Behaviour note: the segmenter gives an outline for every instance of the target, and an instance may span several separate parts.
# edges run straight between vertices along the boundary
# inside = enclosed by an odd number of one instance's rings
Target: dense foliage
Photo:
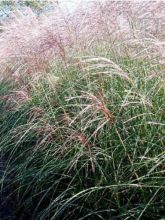
[[[56,219],[63,220],[76,219],[80,220],[87,219],[95,220],[100,219],[137,219],[164,219],[165,197],[165,176],[164,125],[165,82],[164,75],[165,66],[164,53],[164,2],[158,1],[140,3],[108,1],[104,4],[94,3],[87,10],[85,6],[78,7],[73,15],[56,8],[56,12],[45,16],[37,17],[29,8],[24,11],[14,15],[12,19],[6,20],[2,27],[3,31],[0,36],[1,79],[0,88],[0,142],[1,158],[3,158],[4,169],[0,177],[1,190],[7,192],[7,197],[14,201],[12,205],[13,216],[17,219]],[[158,16],[161,23],[157,22]]]

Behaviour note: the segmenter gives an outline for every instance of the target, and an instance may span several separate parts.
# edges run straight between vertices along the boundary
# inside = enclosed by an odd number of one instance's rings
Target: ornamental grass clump
[[[149,2],[124,2],[106,1],[103,5],[97,1],[92,3],[88,9],[79,6],[72,15],[59,8],[47,15],[37,17],[30,9],[13,15],[13,19],[3,24],[3,31],[0,35],[0,64],[2,68],[2,79],[0,83],[0,148],[4,163],[4,170],[0,175],[1,191],[7,192],[7,197],[14,200],[12,213],[18,219],[48,219],[52,220],[85,219],[131,219],[164,219],[165,192],[164,111],[164,95],[165,89],[163,48],[164,24],[164,1]],[[161,28],[156,20],[158,16],[161,21]]]

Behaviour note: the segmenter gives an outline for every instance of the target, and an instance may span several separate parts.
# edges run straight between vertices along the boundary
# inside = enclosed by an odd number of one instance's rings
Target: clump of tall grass
[[[162,37],[164,33],[158,30],[151,35],[152,27],[147,32],[141,25],[140,19],[144,17],[157,14],[161,16],[163,2],[143,3],[143,8],[140,12],[140,4],[131,2],[111,2],[107,1],[105,5],[97,3],[84,13],[78,8],[74,15],[64,14],[58,14],[40,17],[36,17],[30,12],[16,16],[11,23],[4,26],[4,30],[0,37],[2,43],[0,47],[1,65],[4,69],[5,74],[13,72],[16,80],[14,82],[10,76],[7,81],[3,80],[0,85],[0,101],[2,106],[0,114],[1,129],[0,134],[1,153],[5,159],[5,170],[1,178],[1,189],[10,189],[9,197],[15,199],[14,214],[20,219],[133,219],[164,219],[165,185],[164,171],[165,155],[163,142],[164,114],[164,82],[163,49]],[[146,35],[150,36],[150,42],[159,42],[159,53],[155,53],[157,46],[145,45],[143,41],[148,41]],[[127,27],[123,27],[121,16],[128,20]],[[137,53],[144,47],[144,57]],[[121,38],[113,37],[122,32]],[[122,28],[126,28],[128,34],[124,33]],[[154,21],[150,20],[154,26],[158,24]],[[110,34],[109,29],[115,31]],[[114,14],[109,13],[113,9]],[[138,44],[135,48],[133,43]],[[136,17],[134,11],[138,12]],[[12,47],[8,45],[13,42]]]

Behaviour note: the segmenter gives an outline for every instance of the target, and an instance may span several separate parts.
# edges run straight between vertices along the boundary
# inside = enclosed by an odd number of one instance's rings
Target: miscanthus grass
[[[52,220],[76,220],[119,219],[124,220],[131,219],[164,219],[165,201],[165,179],[164,120],[165,87],[164,68],[164,24],[163,1],[136,3],[138,2],[122,2],[108,1],[103,5],[98,3],[88,9],[77,8],[74,15],[63,14],[58,8],[55,14],[38,17],[28,9],[22,13],[18,11],[1,26],[2,32],[0,36],[0,65],[1,69],[0,96],[0,151],[3,162],[3,168],[0,173],[1,192],[8,192],[8,198],[13,201],[13,213],[17,219]]]
[[[60,63],[52,66],[49,73],[37,79],[30,79],[20,92],[17,88],[4,91],[5,85],[1,82],[1,150],[6,158],[5,171],[1,179],[2,188],[10,188],[10,195],[15,201],[14,213],[21,219],[151,219],[164,219],[164,211],[165,181],[164,174],[165,154],[163,145],[164,113],[164,81],[163,74],[151,75],[151,71],[155,73],[162,72],[160,68],[145,61],[135,60],[120,60],[120,64],[116,65],[108,58],[98,57],[88,58],[81,58],[83,69],[77,66],[62,67]],[[102,70],[95,71],[97,65],[101,66]],[[4,100],[8,93],[8,100]],[[31,90],[28,95],[28,86]]]

